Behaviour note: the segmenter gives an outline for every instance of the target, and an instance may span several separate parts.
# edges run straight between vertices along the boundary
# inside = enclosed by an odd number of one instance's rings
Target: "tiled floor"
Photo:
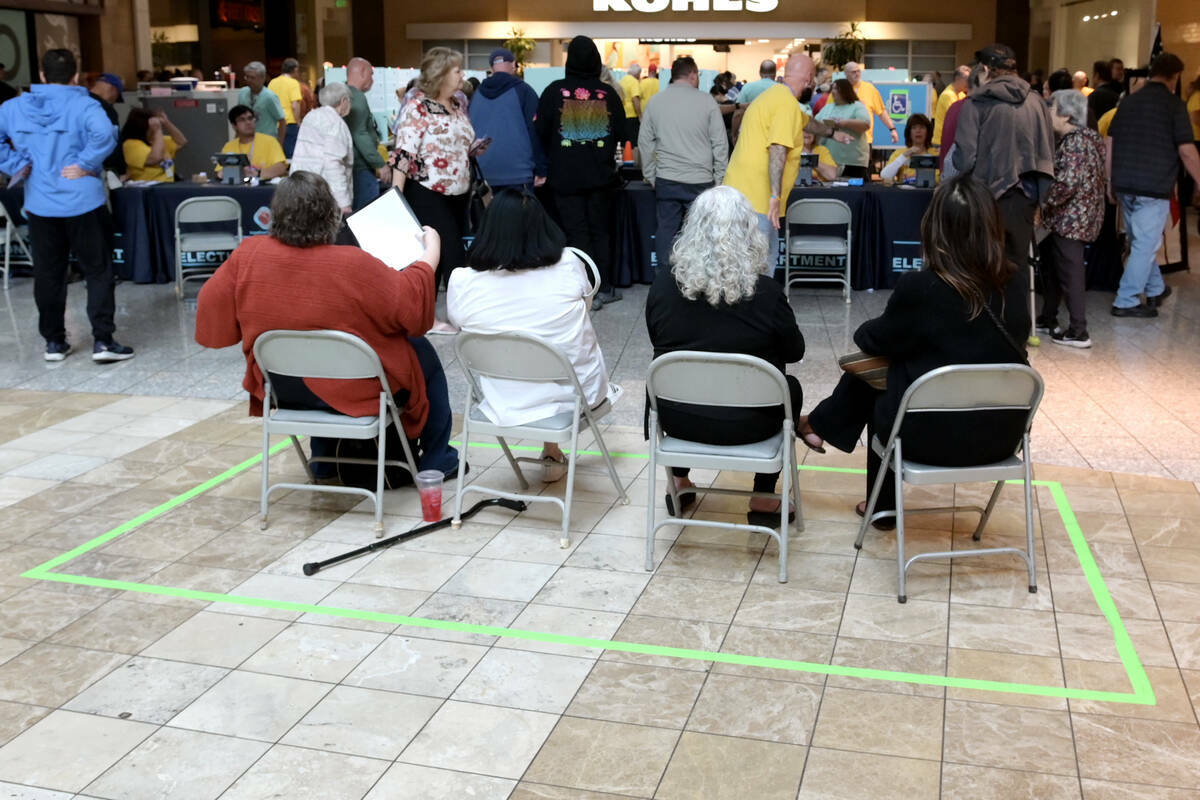
[[[1200,526],[1200,493],[1192,482],[1052,466],[1038,467],[1038,479],[1061,482],[1158,698],[1153,706],[962,689],[667,657],[27,579],[19,575],[255,455],[260,430],[235,401],[13,390],[0,390],[0,785],[6,798],[604,798],[1083,798],[1190,798],[1200,795]],[[921,564],[912,572],[907,605],[896,604],[892,535],[873,533],[860,554],[851,547],[861,475],[802,471],[807,529],[791,534],[790,582],[775,581],[777,547],[763,537],[695,528],[661,531],[653,574],[644,571],[645,459],[620,458],[618,468],[633,505],[620,505],[597,457],[582,456],[572,547],[560,550],[550,511],[483,512],[457,532],[448,529],[304,578],[298,566],[371,541],[370,513],[346,500],[292,492],[278,497],[266,532],[257,525],[258,470],[254,468],[60,567],[61,572],[197,590],[601,639],[894,671],[1125,693],[1131,686],[1048,489],[1037,491],[1039,593],[1030,595],[1016,560]],[[913,519],[911,550],[969,546],[974,517]],[[984,544],[1021,536],[1020,493],[1006,490]],[[401,532],[418,523],[416,494],[409,488],[388,496],[388,531]],[[513,485],[494,448],[473,448],[469,459],[483,482]],[[699,504],[698,517],[735,520],[741,501],[714,497]],[[638,453],[643,445],[635,428],[613,427],[606,440],[617,452]],[[858,457],[810,456],[810,465],[855,467]],[[277,474],[298,472],[287,450],[273,460]],[[947,501],[950,494],[922,491],[914,502]],[[980,487],[959,486],[957,500],[977,500]]]

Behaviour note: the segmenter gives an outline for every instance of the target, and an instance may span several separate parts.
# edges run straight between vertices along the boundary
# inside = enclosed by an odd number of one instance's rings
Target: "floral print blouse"
[[[1096,131],[1084,127],[1077,127],[1059,141],[1056,149],[1054,169],[1055,177],[1043,209],[1043,223],[1058,236],[1092,243],[1098,236],[1103,222],[1105,207],[1105,154],[1103,141]]]
[[[420,91],[415,91],[401,108],[396,129],[395,150],[392,157],[392,166],[408,178],[435,192],[448,195],[464,195],[470,188],[469,148],[474,140],[474,131],[465,106],[453,101],[450,109]]]

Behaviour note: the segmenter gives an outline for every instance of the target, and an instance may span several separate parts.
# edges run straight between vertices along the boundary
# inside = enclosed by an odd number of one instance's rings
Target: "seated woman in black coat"
[[[670,271],[660,267],[649,293],[646,310],[647,325],[655,357],[674,351],[687,350],[747,354],[764,359],[784,373],[786,364],[799,361],[804,355],[804,341],[781,286],[759,270],[767,257],[767,239],[757,227],[757,215],[744,195],[728,186],[707,190],[694,201],[672,250]],[[659,403],[659,422],[668,436],[714,445],[738,445],[760,442],[779,433],[783,417],[783,408],[732,408],[688,405],[663,401]],[[750,500],[751,523],[778,525],[779,500],[755,497]],[[684,510],[695,501],[696,493],[682,491],[693,486],[685,469],[673,470]],[[802,399],[801,386],[793,376],[786,376],[794,415],[800,411]],[[778,473],[756,475],[754,491],[774,493]]]
[[[811,446],[814,435],[843,451],[852,452],[866,426],[868,449],[868,494],[881,465],[868,443],[877,432],[882,442],[889,436],[904,393],[917,378],[934,369],[952,364],[1025,363],[1024,343],[1030,332],[1027,276],[1005,257],[1003,224],[990,190],[970,176],[960,176],[940,184],[922,221],[923,270],[901,276],[882,315],[861,325],[854,334],[855,344],[865,353],[890,359],[886,391],[878,391],[850,373],[844,374],[830,397],[820,402],[798,425]],[[921,414],[907,419],[902,433],[905,459],[943,466],[969,466],[1011,458],[1023,432],[1024,413],[988,412],[981,414]],[[890,473],[878,499],[876,511],[894,511],[894,476]],[[894,521],[876,521],[876,527],[893,528]],[[865,500],[856,507],[860,516],[865,513]]]

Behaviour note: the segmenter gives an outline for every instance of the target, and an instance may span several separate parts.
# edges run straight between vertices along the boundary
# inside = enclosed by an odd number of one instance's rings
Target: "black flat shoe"
[[[673,500],[670,493],[665,494],[665,504],[669,516],[676,517],[689,510],[694,506],[697,498],[696,492],[692,491],[686,491],[679,494],[681,507],[679,515],[675,512]]]
[[[1115,317],[1140,318],[1152,318],[1158,316],[1157,308],[1151,305],[1144,304],[1128,308],[1124,308],[1113,306],[1110,310],[1111,315]]]
[[[1146,304],[1154,308],[1159,308],[1166,299],[1172,295],[1172,288],[1167,285],[1161,294],[1151,297],[1146,297]]]
[[[771,528],[776,528],[780,518],[779,512],[747,511],[747,520],[748,524]],[[794,510],[790,510],[788,516],[788,524],[795,522],[795,514]]]
[[[890,531],[896,528],[895,516],[888,518],[882,518],[873,522],[872,525],[876,530],[885,531]],[[861,518],[865,516],[865,501],[855,506],[856,515]]]

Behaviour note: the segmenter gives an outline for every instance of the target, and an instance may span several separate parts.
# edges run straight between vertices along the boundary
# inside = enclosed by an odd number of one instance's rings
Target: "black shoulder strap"
[[[996,313],[991,307],[989,302],[984,302],[983,307],[990,319],[1006,341],[1018,355],[1022,364],[1029,365],[1026,348],[1022,347],[1014,338],[1004,325],[1002,321]]]

